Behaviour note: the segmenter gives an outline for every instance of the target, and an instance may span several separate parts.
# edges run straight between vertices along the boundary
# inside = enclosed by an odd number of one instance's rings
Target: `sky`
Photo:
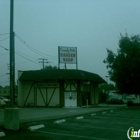
[[[127,31],[128,35],[134,35],[139,34],[140,30],[140,0],[14,0],[14,21],[15,43],[15,68],[16,82],[18,78],[18,70],[38,70],[42,68],[42,64],[39,62],[39,58],[45,58],[49,63],[44,64],[47,65],[58,66],[58,46],[77,47],[78,57],[78,69],[98,74],[104,79],[107,80],[106,77],[108,75],[108,71],[103,61],[107,56],[107,48],[113,51],[113,52],[117,52],[120,33],[124,35]],[[9,61],[9,52],[5,49],[9,49],[10,15],[10,0],[0,0],[0,85],[4,86],[9,85],[9,67],[8,69]],[[74,69],[77,67],[73,64],[66,66],[70,69]],[[61,68],[65,68],[63,64],[61,64]]]

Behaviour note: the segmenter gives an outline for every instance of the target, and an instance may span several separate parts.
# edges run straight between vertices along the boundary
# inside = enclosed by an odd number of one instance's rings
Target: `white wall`
[[[32,84],[32,82],[24,81],[20,82],[22,81],[18,81],[18,105],[20,106],[24,106],[24,104],[28,95],[30,89]],[[35,103],[34,102],[34,88],[33,85],[27,101],[26,104],[26,105],[31,104]]]
[[[47,87],[40,87],[40,88],[35,85],[37,84],[33,85],[31,84],[34,84],[32,82],[22,81],[23,82],[19,81],[18,82],[18,86],[19,90],[18,97],[18,105],[20,106],[24,106],[24,103],[25,105],[25,106],[32,105],[30,106],[34,106],[36,101],[36,105],[39,106],[46,106],[46,103],[47,105],[51,97],[52,96],[52,99],[51,100],[49,106],[58,106],[60,104],[59,101],[59,87],[57,87],[55,91],[53,97],[52,94],[53,94],[54,88],[53,86],[53,88]],[[32,90],[30,91],[30,90],[30,88]],[[28,96],[28,100],[27,97],[27,95]],[[32,85],[32,89],[31,88],[31,87]],[[25,102],[25,101],[26,101],[26,105]],[[30,92],[29,94],[29,90]],[[27,99],[27,102],[26,100]]]

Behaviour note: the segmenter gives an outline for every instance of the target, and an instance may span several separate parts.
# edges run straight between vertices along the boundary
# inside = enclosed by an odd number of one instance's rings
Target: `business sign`
[[[75,64],[77,64],[77,47],[70,47],[58,46],[58,58],[59,56],[58,60],[59,58],[59,63]]]
[[[37,83],[37,87],[59,87],[59,83]]]

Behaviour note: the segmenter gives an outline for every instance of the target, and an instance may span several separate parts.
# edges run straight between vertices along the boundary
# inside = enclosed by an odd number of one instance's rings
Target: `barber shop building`
[[[99,75],[81,70],[63,69],[57,69],[55,70],[41,70],[23,71],[19,71],[18,74],[18,105],[21,107],[29,106],[40,107],[79,107],[87,105],[93,105],[98,104],[98,95],[99,97],[98,89],[98,85],[106,82]]]

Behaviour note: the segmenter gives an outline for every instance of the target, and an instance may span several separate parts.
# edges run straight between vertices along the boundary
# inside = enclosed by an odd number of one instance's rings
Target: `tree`
[[[140,36],[138,35],[134,35],[130,37],[126,34],[124,35],[126,36],[120,35],[119,44],[119,48],[116,53],[108,49],[107,50],[107,58],[103,62],[107,64],[107,68],[110,70],[108,71],[110,78],[110,80],[114,81],[116,83],[117,87],[122,93],[135,94],[140,94],[139,90],[140,84]]]
[[[103,91],[112,90],[117,90],[117,88],[115,87],[116,86],[110,83],[108,84],[100,84],[99,86],[99,90]]]
[[[99,87],[99,103],[106,103],[107,97],[108,99],[108,94],[110,90],[117,90],[115,86],[116,85],[110,84],[100,84]]]
[[[42,70],[51,70],[54,69],[52,70],[57,69],[59,68],[57,66],[53,66],[49,65],[50,66],[44,66],[46,67]]]

